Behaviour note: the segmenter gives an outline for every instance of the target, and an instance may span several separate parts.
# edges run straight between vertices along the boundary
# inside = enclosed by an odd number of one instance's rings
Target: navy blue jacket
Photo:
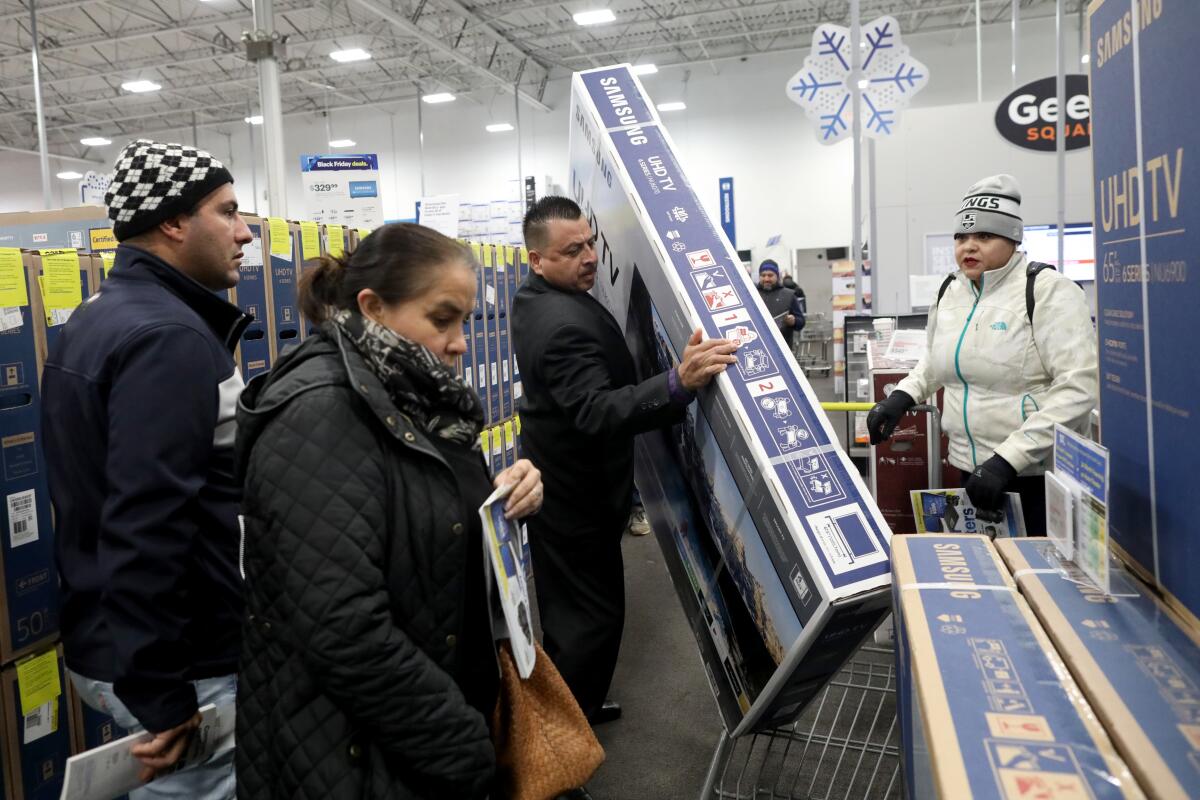
[[[242,606],[237,513],[242,491],[234,475],[235,403],[243,385],[231,353],[250,318],[234,306],[148,252],[122,244],[108,279],[71,317],[49,354],[43,376],[43,439],[56,526],[56,549],[61,585],[61,625],[67,667],[85,676],[114,683],[117,696],[149,731],[161,731],[182,723],[197,710],[195,691],[188,681],[236,673]]]

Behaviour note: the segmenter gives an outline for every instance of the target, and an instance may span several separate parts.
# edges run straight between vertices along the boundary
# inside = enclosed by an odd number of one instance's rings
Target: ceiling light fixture
[[[502,123],[493,123],[485,126],[487,131],[491,133],[507,132],[515,129],[510,123],[504,122]]]
[[[869,79],[860,79],[857,83],[857,88],[860,90],[865,90],[869,88],[870,83]]]
[[[615,19],[615,15],[613,11],[609,9],[598,9],[579,12],[574,14],[573,18],[576,23],[581,26],[586,26],[613,22]]]
[[[657,110],[666,112],[685,110],[687,106],[684,102],[678,101],[659,103],[657,106]]]
[[[264,117],[261,115],[246,116],[244,120],[247,124],[254,125],[262,125],[264,121]]]
[[[656,74],[658,71],[657,65],[650,63],[646,64],[635,65],[631,67],[631,72],[635,75],[643,75]]]
[[[81,173],[73,171],[64,171],[57,173],[56,177],[63,180],[77,180],[84,177]]]
[[[136,80],[123,83],[121,88],[132,93],[143,93],[157,91],[161,89],[161,85],[149,80]]]
[[[356,146],[356,141],[349,139],[336,139],[328,141],[329,146],[333,148],[344,148]]]
[[[340,63],[345,63],[359,61],[368,60],[372,57],[370,53],[360,48],[352,48],[330,52],[330,58]]]
[[[430,94],[422,95],[423,102],[431,104],[438,104],[456,101],[456,96],[447,92],[439,92]]]
[[[113,143],[109,139],[102,137],[87,137],[80,140],[80,143],[86,146],[91,147],[107,146]]]

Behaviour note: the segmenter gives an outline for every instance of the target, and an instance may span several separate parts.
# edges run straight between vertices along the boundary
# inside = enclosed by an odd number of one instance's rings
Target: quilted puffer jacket
[[[244,566],[247,592],[237,711],[237,796],[243,800],[485,798],[494,772],[494,754],[484,717],[467,703],[454,680],[457,636],[461,629],[465,538],[455,479],[435,447],[397,411],[380,382],[352,345],[328,324],[245,390],[238,409],[238,455],[245,479]]]

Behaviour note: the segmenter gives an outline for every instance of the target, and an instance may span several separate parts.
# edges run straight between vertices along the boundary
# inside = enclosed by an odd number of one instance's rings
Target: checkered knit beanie
[[[201,199],[225,183],[233,183],[233,178],[225,166],[206,151],[180,144],[166,144],[144,139],[139,139],[128,143],[116,161],[109,188],[105,195],[109,218],[113,221],[115,239],[121,241],[145,232],[173,216],[191,211]]]
[[[980,180],[968,189],[955,216],[955,234],[992,233],[1019,243],[1023,240],[1023,223],[1020,210],[1021,193],[1015,177],[1005,174],[999,174]]]

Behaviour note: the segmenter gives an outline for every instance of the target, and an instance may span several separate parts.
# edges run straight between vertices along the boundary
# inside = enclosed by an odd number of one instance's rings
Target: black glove
[[[993,455],[973,471],[965,486],[966,493],[977,511],[995,511],[1001,509],[1006,488],[1017,474],[1008,462],[998,455]]]
[[[867,427],[872,445],[878,445],[889,439],[903,414],[915,405],[916,401],[904,391],[895,390],[884,400],[876,404],[867,415]]]

